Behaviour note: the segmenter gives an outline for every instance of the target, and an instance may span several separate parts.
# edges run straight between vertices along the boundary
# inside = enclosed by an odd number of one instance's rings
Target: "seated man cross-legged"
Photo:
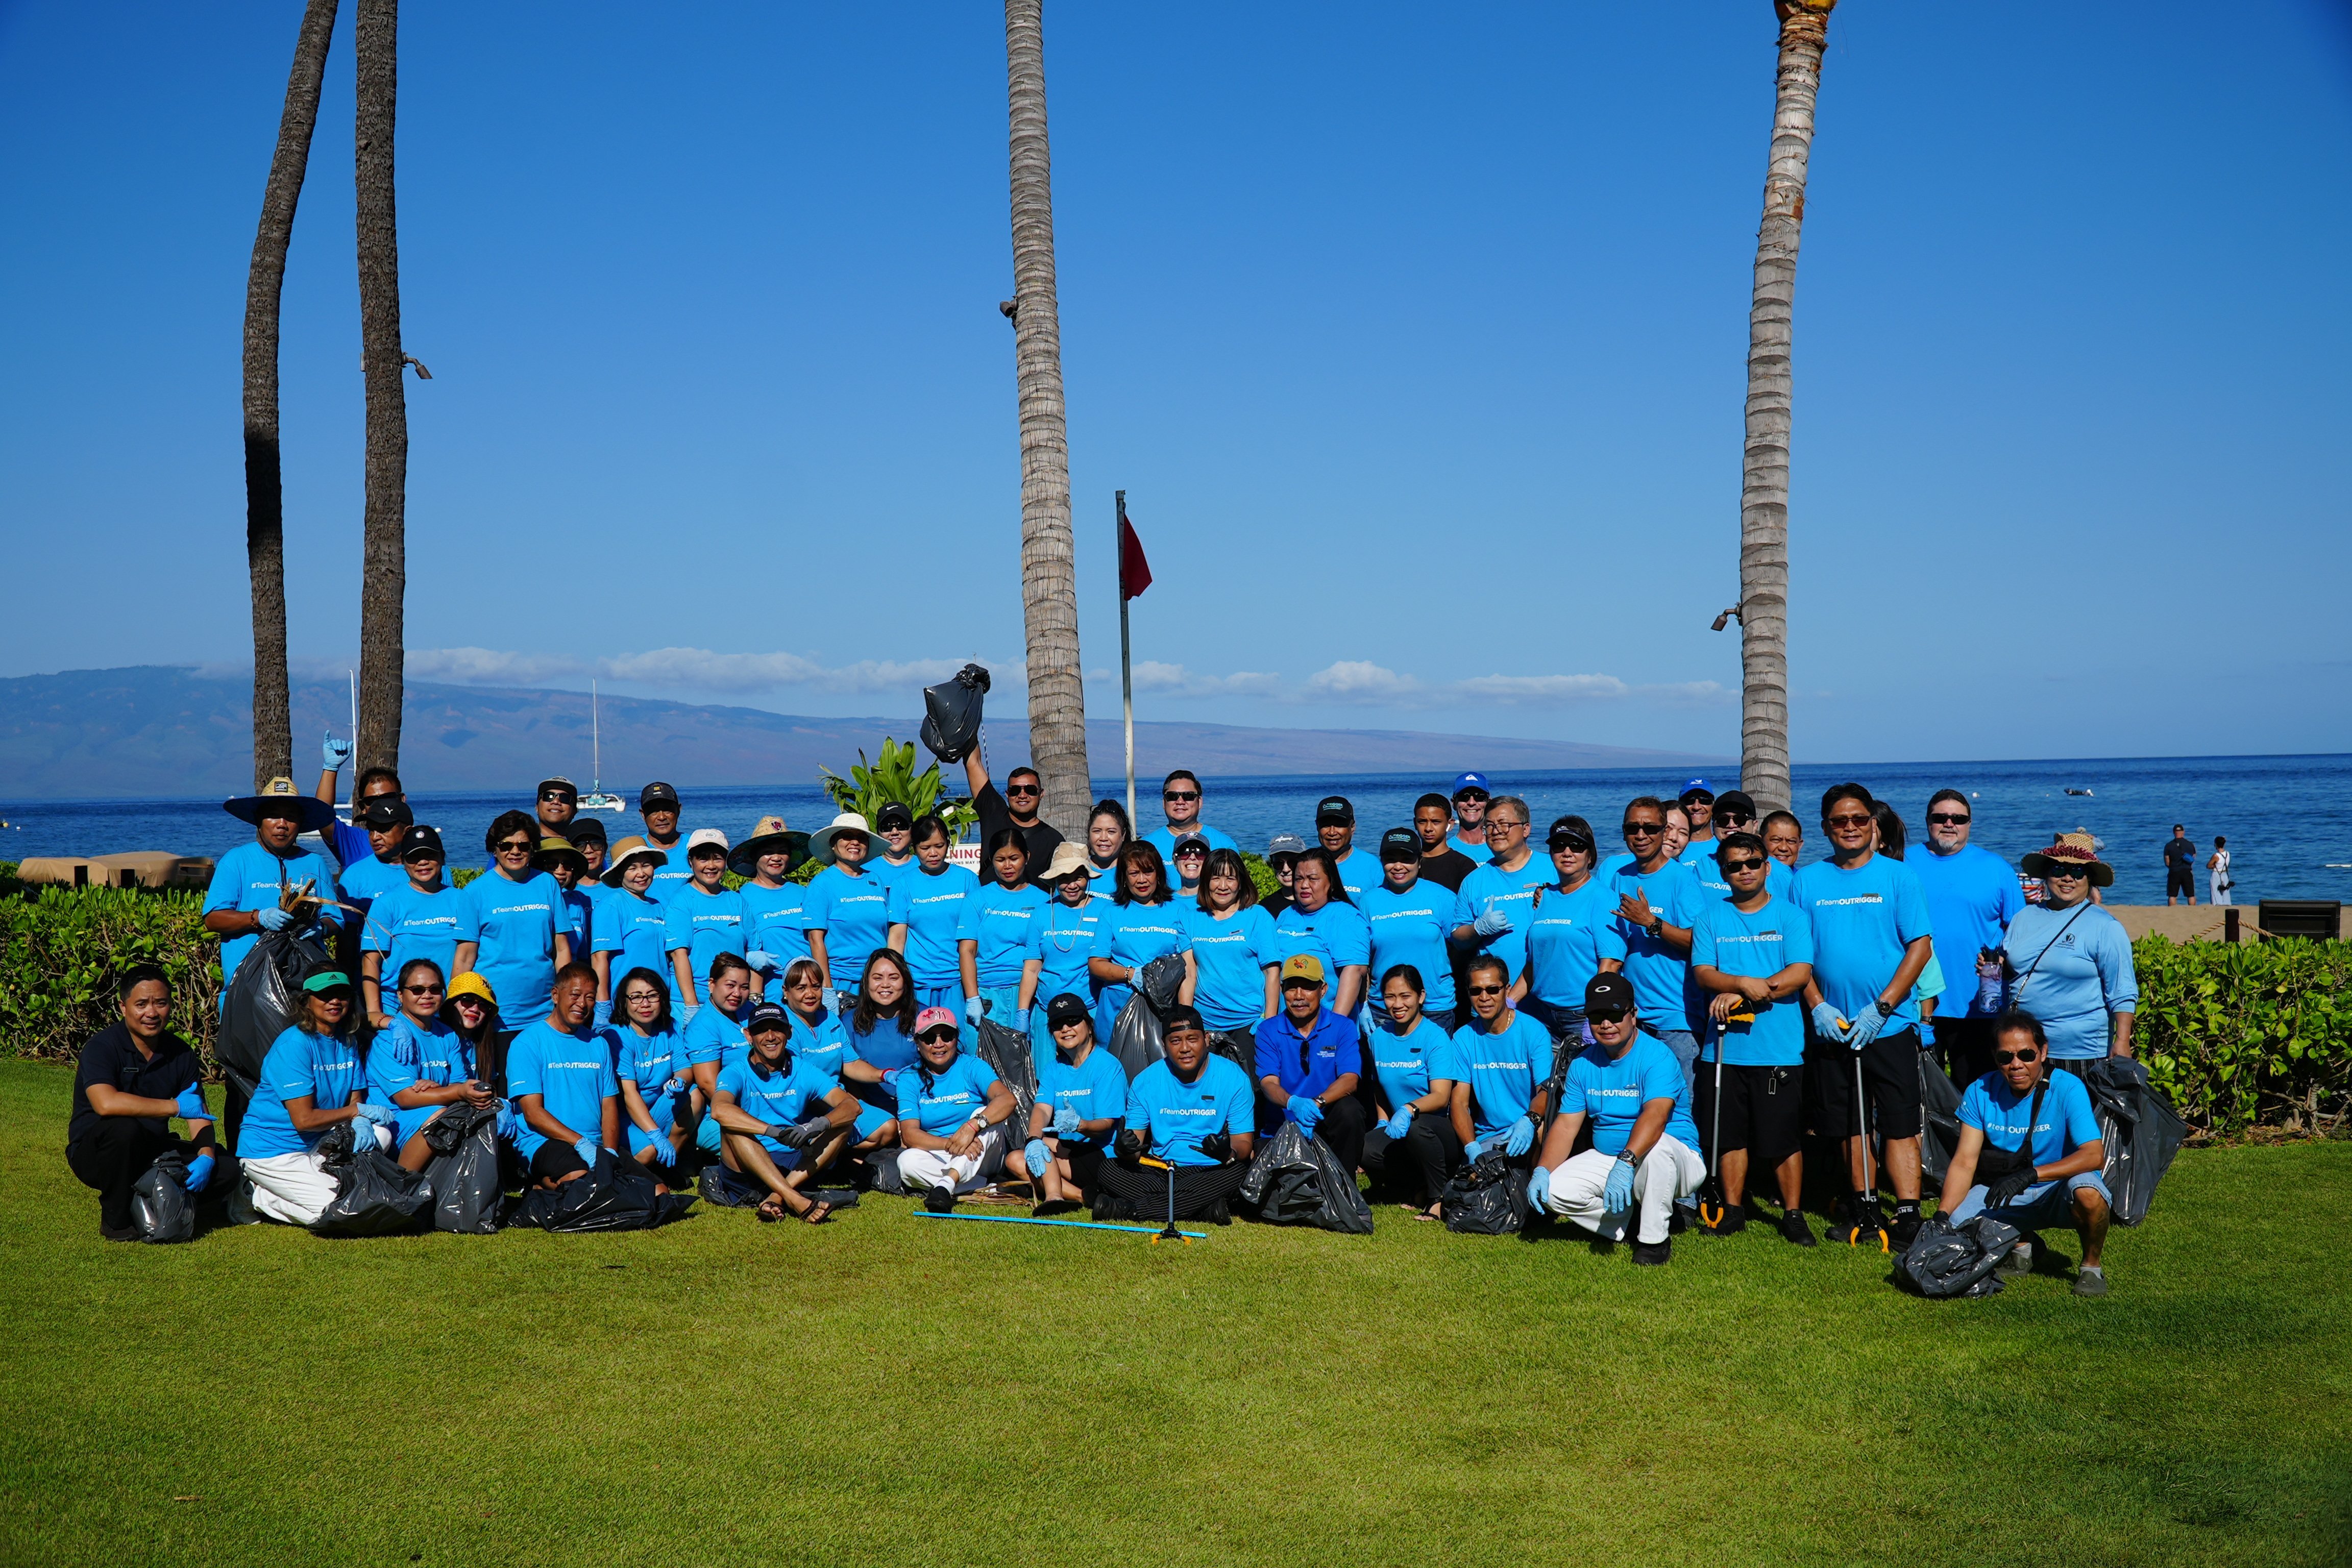
[[[924,1207],[936,1214],[952,1211],[957,1184],[978,1177],[1000,1150],[1016,1107],[1013,1091],[982,1058],[960,1051],[957,1016],[943,1006],[922,1008],[914,1023],[918,1058],[916,1065],[896,1070],[895,1080],[902,1149],[898,1160],[901,1182],[908,1190],[924,1189]]]
[[[2024,1231],[2072,1222],[2084,1249],[2074,1294],[2094,1297],[2108,1293],[2101,1253],[2110,1217],[2111,1194],[2103,1178],[2104,1147],[2095,1110],[2082,1079],[2069,1072],[2053,1073],[2044,1027],[2033,1016],[2011,1010],[1993,1021],[1995,1069],[1969,1085],[1959,1107],[1960,1135],[1938,1201],[1938,1208],[1952,1225],[1963,1225],[1987,1213]],[[2003,1273],[2025,1273],[2032,1268],[2032,1244],[2021,1239],[2000,1266]]]
[[[1529,1205],[1569,1219],[1609,1241],[1622,1239],[1639,1215],[1632,1260],[1640,1265],[1663,1265],[1671,1259],[1671,1227],[1675,1200],[1696,1193],[1706,1174],[1681,1067],[1669,1047],[1639,1030],[1633,986],[1620,973],[1596,974],[1586,988],[1587,1020],[1596,1042],[1571,1059],[1562,1088],[1560,1106],[1528,1186]],[[1570,1157],[1588,1116],[1593,1128],[1592,1148]]]
[[[1252,1087],[1242,1068],[1227,1058],[1210,1054],[1205,1022],[1193,1007],[1181,1004],[1166,1014],[1163,1058],[1137,1073],[1129,1086],[1122,1131],[1115,1143],[1116,1158],[1099,1167],[1095,1215],[1099,1220],[1134,1215],[1151,1219],[1200,1217],[1228,1224],[1228,1202],[1245,1179],[1255,1146]],[[1160,1166],[1172,1166],[1173,1215],[1169,1215],[1171,1174]]]
[[[793,1020],[782,1005],[763,1001],[754,1005],[745,1024],[747,1053],[723,1066],[717,1080],[711,1116],[721,1131],[720,1157],[729,1169],[755,1179],[769,1189],[757,1212],[763,1221],[774,1221],[788,1211],[812,1226],[825,1222],[832,1205],[801,1192],[815,1173],[835,1160],[853,1133],[859,1104],[822,1066],[796,1061],[789,1047]]]
[[[1097,1173],[1118,1131],[1129,1085],[1118,1058],[1095,1042],[1091,1011],[1080,996],[1065,992],[1054,997],[1045,1011],[1055,1055],[1038,1065],[1038,1091],[1024,1151],[1024,1165],[1041,1194],[1034,1215],[1046,1217],[1080,1208],[1096,1184]]]

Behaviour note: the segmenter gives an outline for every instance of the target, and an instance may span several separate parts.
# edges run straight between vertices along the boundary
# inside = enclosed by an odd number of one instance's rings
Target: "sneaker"
[[[2108,1292],[2108,1284],[2102,1268],[2087,1267],[2080,1269],[2072,1292],[2078,1297],[2105,1297]]]
[[[1778,1224],[1779,1232],[1787,1242],[1805,1247],[1815,1247],[1818,1244],[1801,1211],[1792,1208],[1784,1213]]]
[[[1916,1207],[1898,1210],[1888,1227],[1890,1244],[1894,1251],[1900,1253],[1907,1250],[1922,1226],[1922,1216]]]
[[[1703,1223],[1700,1227],[1704,1234],[1719,1237],[1734,1235],[1745,1229],[1748,1219],[1743,1206],[1728,1206],[1716,1225],[1708,1226]]]
[[[950,1186],[936,1185],[928,1189],[923,1199],[923,1206],[929,1213],[943,1215],[953,1211],[955,1205],[955,1194]]]
[[[1674,1236],[1683,1234],[1690,1228],[1695,1209],[1677,1204],[1670,1212],[1668,1230],[1670,1238]]]
[[[1221,1197],[1214,1201],[1201,1217],[1211,1223],[1223,1226],[1231,1226],[1233,1220],[1229,1199]]]
[[[1634,1241],[1632,1251],[1632,1262],[1639,1266],[1663,1266],[1670,1262],[1672,1256],[1671,1234],[1669,1238],[1654,1244]]]
[[[120,1226],[109,1226],[102,1223],[100,1233],[103,1240],[113,1242],[137,1242],[140,1238],[141,1233],[135,1225],[127,1223]]]
[[[1996,1264],[1995,1273],[2005,1276],[2023,1276],[2032,1272],[2032,1248],[2030,1243],[2019,1243]]]
[[[226,1223],[233,1226],[249,1226],[261,1222],[251,1203],[252,1190],[249,1182],[240,1179],[231,1185],[224,1197],[223,1205]]]

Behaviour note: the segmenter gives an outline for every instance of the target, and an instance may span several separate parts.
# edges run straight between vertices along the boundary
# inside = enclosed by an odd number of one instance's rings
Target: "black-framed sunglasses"
[[[2082,879],[2088,877],[2087,868],[2052,865],[2043,874],[2044,880],[2065,879]]]
[[[1869,815],[1849,815],[1826,817],[1823,824],[1828,827],[1869,827],[1875,820]]]
[[[508,840],[500,843],[497,847],[497,853],[501,855],[515,854],[530,855],[535,847],[530,840]]]
[[[1736,808],[1726,809],[1718,807],[1714,814],[1716,822],[1723,826],[1736,827],[1744,826],[1755,820],[1753,814],[1743,812]]]
[[[1724,869],[1728,873],[1745,872],[1760,868],[1767,863],[1761,858],[1746,858],[1738,860],[1727,861],[1724,863]]]
[[[1664,831],[1664,824],[1628,822],[1622,826],[1622,831],[1624,837],[1643,837],[1662,835]]]
[[[919,1041],[928,1044],[956,1040],[959,1031],[954,1028],[942,1026],[936,1026],[918,1036]]]
[[[398,988],[404,994],[425,995],[442,994],[445,990],[444,985],[437,984],[404,984]]]
[[[558,789],[541,791],[538,797],[541,801],[556,801],[575,804],[577,797],[572,792]]]
[[[1181,802],[1197,801],[1202,798],[1198,792],[1165,791],[1163,795],[1163,801]]]
[[[1008,797],[1021,795],[1038,795],[1042,794],[1042,786],[1036,785],[1010,784],[1004,792]]]
[[[2029,1065],[2040,1059],[2040,1051],[2037,1047],[2013,1051],[1996,1050],[1992,1055],[1996,1065],[2008,1065],[2013,1062]]]
[[[1612,1024],[1621,1023],[1630,1016],[1631,1009],[1613,1007],[1597,1007],[1590,1010],[1588,1016],[1592,1021]]]
[[[1927,819],[1930,824],[1940,825],[1964,825],[1971,822],[1971,816],[1966,814],[1948,813],[1928,813]]]
[[[1485,985],[1472,984],[1465,988],[1471,995],[1501,995],[1507,988],[1499,984],[1490,984]]]

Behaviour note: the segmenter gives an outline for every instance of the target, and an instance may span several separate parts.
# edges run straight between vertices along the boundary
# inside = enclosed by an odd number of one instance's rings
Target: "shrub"
[[[157,963],[170,978],[174,999],[173,1027],[209,1058],[217,1024],[220,987],[218,941],[202,925],[202,894],[191,889],[154,890],[96,887],[80,889],[51,886],[0,897],[0,1026],[10,1051],[21,1057],[73,1059],[89,1038],[120,1017],[112,985],[121,969],[137,963]]]
[[[2193,1131],[2226,1139],[2262,1127],[2323,1135],[2342,1126],[2352,1094],[2352,943],[2290,940],[2251,944],[2176,943],[2151,935],[2134,943],[2134,961],[2140,989],[2133,1041],[2154,1082],[2167,1090]]]

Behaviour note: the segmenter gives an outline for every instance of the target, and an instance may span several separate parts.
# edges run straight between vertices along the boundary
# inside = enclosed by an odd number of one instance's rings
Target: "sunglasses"
[[[1616,1007],[1597,1007],[1589,1011],[1589,1018],[1593,1021],[1613,1024],[1622,1022],[1630,1016],[1630,1009]]]
[[[1207,853],[1206,849],[1195,848],[1186,848],[1176,851],[1175,858],[1181,860],[1187,859],[1204,860]]]
[[[2068,879],[2084,879],[2087,876],[2087,869],[2081,868],[2063,868],[2053,866],[2043,872],[2045,880]]]
[[[541,801],[576,802],[576,795],[571,792],[560,790],[541,791],[538,798]]]
[[[1557,854],[1567,850],[1588,855],[1593,853],[1594,846],[1589,839],[1570,837],[1561,837],[1551,839],[1549,846],[1551,852]]]
[[[2018,1051],[1997,1051],[1992,1055],[1996,1065],[2008,1065],[2013,1062],[2030,1064],[2039,1059],[2041,1052],[2033,1047]]]
[[[1453,797],[1455,804],[1483,804],[1490,798],[1488,793],[1478,791],[1466,791]]]
[[[1007,787],[1005,793],[1008,797],[1021,795],[1038,795],[1042,794],[1041,786],[1013,784]]]
[[[497,853],[501,855],[513,854],[530,855],[534,849],[533,844],[528,840],[510,840],[500,843],[497,847]]]
[[[1664,830],[1663,824],[1627,822],[1622,826],[1622,831],[1624,837],[1643,837],[1662,835]]]
[[[959,1032],[951,1027],[935,1026],[933,1028],[919,1035],[917,1039],[927,1044],[956,1040]]]
[[[1970,816],[1965,814],[1948,813],[1929,813],[1927,819],[1929,823],[1938,825],[1965,825],[1971,821]]]
[[[1469,994],[1475,995],[1501,995],[1507,988],[1498,984],[1478,985],[1474,984],[1467,987]]]
[[[1725,862],[1723,867],[1727,872],[1735,873],[1748,871],[1760,868],[1765,865],[1765,861],[1759,858],[1747,858]]]
[[[1198,792],[1187,792],[1169,791],[1163,793],[1163,801],[1185,802],[1197,801],[1202,797]]]
[[[403,985],[399,988],[402,993],[406,994],[425,995],[441,994],[445,988],[439,984],[426,984]]]
[[[1843,815],[1824,818],[1825,826],[1831,827],[1867,827],[1873,825],[1874,819],[1870,815]]]

